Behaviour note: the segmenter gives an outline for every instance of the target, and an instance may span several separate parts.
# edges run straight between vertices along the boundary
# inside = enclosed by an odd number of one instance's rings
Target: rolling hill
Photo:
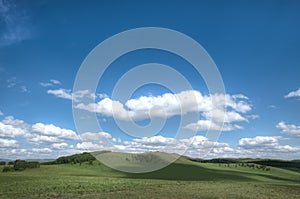
[[[174,154],[170,154],[157,152],[141,154],[130,154],[106,152],[100,152],[103,154],[110,155],[115,163],[122,159],[121,163],[127,163],[121,166],[129,167],[137,163],[143,165],[150,162],[160,162],[164,158],[179,158],[164,168],[159,170],[145,173],[131,173],[115,170],[92,158],[93,156],[87,153],[70,156],[61,157],[54,161],[42,164],[40,168],[31,169],[27,169],[21,172],[13,172],[1,173],[0,178],[0,198],[109,198],[220,198],[299,198],[300,194],[300,173],[287,169],[261,165],[256,163],[252,163],[250,159],[237,161],[234,163],[217,163],[196,161],[186,157],[178,157]],[[70,160],[67,163],[63,160]]]

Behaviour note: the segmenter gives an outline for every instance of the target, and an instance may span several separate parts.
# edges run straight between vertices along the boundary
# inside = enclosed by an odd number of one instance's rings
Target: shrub
[[[4,168],[3,166],[2,172],[5,172],[14,171],[14,168],[9,166],[5,166]]]
[[[26,162],[26,168],[39,168],[40,167],[40,163],[35,161],[30,161],[32,162]]]

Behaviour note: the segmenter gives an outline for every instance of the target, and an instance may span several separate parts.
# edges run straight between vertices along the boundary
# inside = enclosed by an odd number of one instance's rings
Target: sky
[[[299,118],[300,102],[300,2],[295,0],[229,1],[128,1],[103,0],[99,1],[66,1],[0,0],[0,158],[12,159],[23,158],[54,158],[64,155],[97,150],[117,150],[125,152],[163,151],[172,152],[183,150],[185,155],[204,158],[229,157],[242,157],[288,159],[300,159],[300,122]],[[89,90],[74,91],[74,84],[81,65],[92,50],[99,44],[112,36],[124,31],[144,27],[155,27],[171,29],[183,33],[197,42],[204,48],[216,64],[223,81],[226,93],[210,93],[203,78],[190,63],[180,56],[158,49],[144,49],[133,51],[119,57],[111,63],[98,82],[96,92]],[[176,78],[151,65],[153,72],[164,79],[173,82],[176,92],[164,85],[152,84],[140,86],[125,99],[118,93],[113,96],[115,87],[122,76],[140,65],[149,63],[158,63],[166,65],[180,73],[191,85],[190,89],[184,88]],[[73,111],[79,111],[84,115],[95,115],[102,130],[94,131],[88,128],[78,129],[73,115]],[[120,127],[132,124],[147,127],[153,120],[165,125],[154,132],[128,132]],[[218,139],[212,139],[207,135],[208,130],[220,132]],[[148,78],[150,74],[142,73],[134,78],[141,81]],[[92,102],[84,103],[81,98],[89,98]],[[223,128],[219,121],[224,122]],[[100,61],[104,55],[99,55]]]

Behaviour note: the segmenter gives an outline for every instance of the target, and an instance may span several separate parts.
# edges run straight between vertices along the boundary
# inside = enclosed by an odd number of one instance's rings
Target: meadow
[[[207,163],[197,162],[184,158],[180,158],[175,162],[168,166],[160,170],[148,173],[136,174],[120,172],[112,169],[95,160],[91,162],[85,162],[78,164],[64,164],[42,165],[38,168],[30,169],[26,169],[23,171],[5,172],[0,174],[0,198],[123,198],[227,198],[300,198],[300,173],[293,170],[271,167],[267,170],[260,169],[259,165],[253,164],[255,166],[243,166],[237,163],[224,164],[218,163]]]

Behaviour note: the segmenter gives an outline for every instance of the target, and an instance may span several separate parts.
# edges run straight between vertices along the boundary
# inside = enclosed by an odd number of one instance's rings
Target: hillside
[[[192,161],[185,157],[181,157],[175,162],[160,170],[146,173],[131,173],[121,172],[110,168],[97,160],[90,160],[90,154],[86,153],[69,156],[61,157],[54,161],[42,164],[40,168],[29,169],[19,172],[13,172],[1,173],[0,178],[0,198],[108,198],[206,198],[299,198],[300,194],[300,173],[285,169],[267,166],[268,170],[262,169],[261,165],[254,163],[246,163],[243,167],[241,163],[217,163],[205,162],[207,163]],[[159,161],[159,157],[174,156],[174,154],[169,154],[156,152],[143,154],[128,156],[128,154],[117,153],[115,157],[124,158],[129,165],[139,162],[142,163],[151,160]],[[64,160],[73,160],[67,163],[63,163]],[[111,154],[109,151],[104,153]]]

